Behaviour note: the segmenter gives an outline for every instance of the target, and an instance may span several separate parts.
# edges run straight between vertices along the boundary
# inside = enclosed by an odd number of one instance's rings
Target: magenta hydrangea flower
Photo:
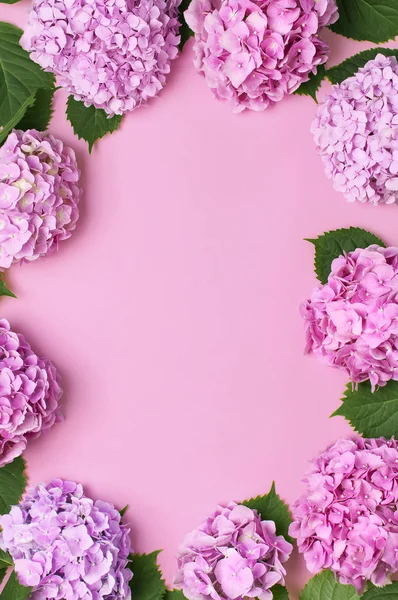
[[[25,132],[14,130],[0,149],[0,272],[14,263],[32,261],[58,248],[59,242],[69,238],[76,225],[79,214],[78,205],[81,193],[78,184],[80,173],[77,166],[75,152],[51,135],[47,135],[31,130]]]
[[[131,594],[128,583],[133,575],[127,565],[131,547],[129,528],[121,523],[121,515],[111,503],[95,501],[84,495],[81,484],[55,479],[47,485],[39,484],[29,491],[18,506],[12,507],[9,514],[0,516],[0,548],[10,553],[13,559],[16,573],[21,584],[33,588],[30,600],[76,600],[85,599],[130,600]]]
[[[395,439],[340,439],[313,460],[311,469],[304,480],[307,492],[293,505],[294,520],[288,533],[297,539],[299,551],[304,554],[308,570],[315,574],[324,569],[332,570],[342,584],[353,584],[360,595],[369,580],[378,587],[390,583],[390,576],[398,570],[398,445]]]
[[[379,54],[375,60],[371,60],[352,77],[333,87],[333,91],[318,108],[317,115],[312,125],[312,131],[316,145],[324,162],[326,175],[332,179],[336,190],[343,193],[348,201],[368,202],[375,205],[382,203],[390,204],[398,201],[398,64],[395,57],[389,57]]]
[[[36,355],[22,334],[15,333],[11,330],[9,322],[5,319],[0,319],[0,467],[12,461],[24,451],[28,440],[39,435],[43,431],[48,429],[60,418],[59,403],[62,393],[55,368],[49,360]]]
[[[257,511],[231,501],[227,506],[218,506],[215,512],[200,526],[188,535],[179,551],[178,560],[178,571],[175,578],[175,583],[189,600],[231,600],[247,598],[260,598],[260,600],[273,600],[272,586],[284,583],[285,569],[282,564],[287,561],[292,551],[292,545],[282,536],[277,536],[274,521],[262,521]]]
[[[306,341],[306,352],[314,353],[326,363],[344,370],[349,376],[352,382],[359,383],[369,379],[374,390],[376,386],[384,386],[389,379],[398,380],[398,248],[394,247],[384,248],[373,244],[366,249],[359,249],[337,258],[332,262],[331,271],[327,283],[313,291],[311,297],[301,305],[301,313],[305,321]]]
[[[157,95],[164,86],[170,67],[170,61],[178,55],[179,34],[178,7],[181,0],[97,0],[91,3],[84,0],[35,0],[28,25],[21,39],[21,45],[31,54],[31,58],[47,71],[53,72],[57,77],[58,83],[69,91],[75,99],[104,110],[111,116],[133,110],[143,102]]]
[[[205,77],[207,83],[217,98],[229,100],[235,113],[248,108],[259,112],[279,101],[287,94],[291,94],[315,72],[318,66],[326,62],[328,55],[328,46],[317,37],[320,29],[335,22],[338,17],[336,0],[192,0],[185,14],[186,21],[195,34],[195,66]]]

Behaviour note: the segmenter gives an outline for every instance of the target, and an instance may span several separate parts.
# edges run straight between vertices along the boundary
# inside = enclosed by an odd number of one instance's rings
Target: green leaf
[[[324,78],[325,78],[326,72],[324,65],[319,66],[315,75],[311,75],[309,80],[301,85],[294,93],[298,95],[306,95],[311,96],[317,103],[317,98],[316,94],[319,89]]]
[[[0,514],[7,514],[10,510],[11,506],[18,504],[26,487],[25,462],[22,457],[18,457],[11,463],[6,465],[0,469]]]
[[[0,0],[0,3],[10,4],[14,4],[20,1],[21,0]]]
[[[0,273],[0,296],[7,296],[11,297],[16,298],[16,296],[6,285],[3,279],[2,280],[2,276]]]
[[[20,584],[14,570],[10,576],[1,594],[0,593],[0,598],[4,600],[24,600],[32,593],[32,588],[23,586]]]
[[[351,39],[358,40],[366,40],[376,43],[380,43],[392,40],[398,35],[398,5],[397,0],[337,0],[337,4],[339,9],[339,18],[337,22],[330,27],[333,31]]]
[[[194,32],[190,28],[185,20],[184,13],[188,8],[190,4],[191,0],[182,0],[182,1],[179,7],[179,13],[180,29],[179,33],[181,38],[179,46],[180,51],[182,51],[183,47],[190,37],[194,36]]]
[[[379,47],[361,52],[347,59],[338,65],[330,68],[326,71],[326,75],[332,84],[338,84],[357,73],[360,68],[364,67],[367,62],[374,59],[378,54],[382,54],[385,56],[395,56],[398,60],[398,49],[384,48]]]
[[[288,541],[293,542],[288,534],[289,526],[291,522],[291,516],[288,507],[278,495],[275,490],[275,483],[274,481],[268,494],[247,500],[242,502],[243,505],[256,510],[263,520],[271,520],[275,522],[276,526],[276,531],[278,535],[283,535]]]
[[[0,549],[0,568],[8,568],[8,567],[13,565],[13,561],[11,556],[6,552]]]
[[[318,280],[323,284],[327,283],[328,277],[331,270],[331,265],[334,259],[346,253],[353,251],[358,248],[366,248],[372,244],[376,244],[384,247],[385,245],[380,239],[373,234],[360,228],[351,227],[347,229],[340,229],[327,232],[315,239],[305,239],[315,245],[315,269]]]
[[[311,579],[304,588],[300,596],[300,600],[359,600],[359,596],[357,595],[354,587],[350,585],[344,585],[336,581],[333,573],[329,571],[324,571]]]
[[[394,581],[391,585],[388,585],[384,587],[379,587],[373,586],[366,592],[361,596],[361,600],[396,600],[398,597],[398,582]]]
[[[289,600],[289,595],[287,589],[283,586],[278,584],[272,587],[273,600]]]
[[[119,511],[121,516],[122,518],[128,509],[129,507],[129,505],[126,505],[123,509]]]
[[[164,595],[164,600],[186,600],[184,595],[182,591],[177,589],[172,589],[174,590],[166,590],[165,597]]]
[[[348,384],[342,399],[342,405],[330,416],[342,416],[350,423],[354,430],[366,437],[383,437],[390,438],[394,436],[398,437],[398,382],[390,380],[386,385],[378,389],[376,392],[372,393],[370,381],[367,381],[359,384],[357,390],[353,390],[351,384]]]
[[[3,581],[7,571],[7,567],[1,567],[0,570],[0,586]]]
[[[25,131],[29,129],[35,129],[39,131],[46,131],[50,122],[53,112],[53,98],[55,91],[55,86],[54,83],[51,87],[45,88],[41,88],[37,90],[34,98],[34,102],[26,111],[23,117],[16,127],[17,128]]]
[[[22,118],[29,106],[34,103],[36,91],[41,88],[47,88],[53,86],[54,76],[43,71],[37,64],[30,60],[28,53],[18,44],[23,31],[8,23],[0,22],[0,125],[2,129],[0,135],[0,145],[11,131]]]
[[[88,142],[89,152],[91,153],[94,143],[99,139],[103,137],[108,133],[112,133],[118,129],[122,119],[122,115],[116,115],[109,119],[105,111],[101,109],[97,109],[93,106],[85,107],[83,102],[77,101],[70,95],[67,102],[67,116],[73,127],[75,133],[79,138],[82,138]]]
[[[132,556],[132,561],[129,565],[134,575],[130,582],[130,586],[134,600],[162,600],[166,590],[165,583],[162,578],[162,574],[157,563],[157,557],[160,551],[156,551],[149,554],[136,554]]]

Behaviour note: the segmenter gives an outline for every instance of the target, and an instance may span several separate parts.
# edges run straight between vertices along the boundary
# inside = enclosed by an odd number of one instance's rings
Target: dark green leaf
[[[366,248],[373,244],[385,247],[384,243],[377,237],[373,234],[360,228],[351,227],[347,229],[340,229],[327,232],[315,239],[306,239],[315,245],[315,269],[317,277],[322,284],[326,284],[331,270],[331,265],[334,259],[346,253],[353,251],[358,248]]]
[[[116,115],[109,119],[105,111],[101,109],[97,109],[93,106],[85,107],[83,102],[77,101],[70,95],[67,102],[67,116],[73,127],[75,134],[80,138],[82,138],[88,142],[90,154],[95,141],[103,137],[108,133],[112,133],[118,129],[122,119],[122,115]]]
[[[0,549],[0,568],[8,568],[8,567],[13,565],[13,561],[10,555],[6,552]]]
[[[350,585],[344,585],[336,581],[333,573],[329,571],[324,571],[311,579],[310,579],[300,595],[300,600],[359,600],[359,596],[357,595],[354,587]]]
[[[165,597],[164,595],[164,600],[185,600],[185,596],[181,590],[174,589],[172,590],[166,590]]]
[[[129,505],[126,505],[123,509],[119,511],[121,516],[122,518],[128,509],[129,507]]]
[[[53,106],[52,106],[55,89],[54,85],[51,87],[45,88],[41,88],[36,92],[34,102],[26,111],[21,121],[17,124],[16,128],[23,130],[35,129],[43,132],[47,129],[51,119],[53,111]]]
[[[289,595],[287,589],[283,586],[278,584],[272,587],[273,600],[289,600]]]
[[[0,514],[7,514],[10,510],[11,506],[18,504],[26,487],[25,462],[22,457],[17,457],[13,462],[0,468]]]
[[[326,74],[324,65],[319,66],[315,75],[311,75],[309,80],[301,85],[294,93],[300,95],[306,95],[311,96],[317,103],[317,98],[316,93],[317,93]]]
[[[379,47],[361,52],[347,59],[338,65],[330,68],[326,71],[326,75],[332,84],[337,84],[352,76],[370,60],[373,60],[378,54],[382,54],[385,56],[395,56],[398,60],[398,49],[382,48]]]
[[[0,586],[3,581],[6,574],[7,570],[8,567],[0,567]]]
[[[7,296],[11,297],[16,298],[16,296],[6,285],[3,279],[2,280],[2,276],[0,273],[0,296]]]
[[[288,534],[289,526],[291,522],[291,516],[288,507],[278,495],[275,490],[275,484],[274,481],[268,494],[247,500],[242,502],[243,505],[256,510],[260,515],[263,520],[271,520],[275,522],[276,526],[276,531],[278,535],[283,535],[288,541],[293,542]]]
[[[162,574],[157,563],[157,557],[160,551],[156,551],[149,554],[136,554],[132,556],[132,561],[129,565],[133,573],[133,577],[130,582],[130,586],[134,600],[162,600],[166,591],[165,583],[162,578]]]
[[[350,423],[354,430],[360,433],[366,437],[383,437],[390,438],[394,436],[398,437],[398,382],[390,380],[386,385],[378,389],[376,392],[372,393],[371,388],[371,384],[367,381],[359,384],[357,390],[353,390],[351,384],[348,384],[342,399],[342,405],[330,416],[342,416]]]
[[[184,17],[184,13],[188,8],[191,0],[182,0],[182,1],[179,7],[179,13],[180,29],[179,33],[181,37],[179,46],[180,52],[190,37],[194,36],[194,32],[190,28],[186,22]]]
[[[20,1],[21,0],[0,0],[0,3],[10,4],[14,4]]]
[[[0,125],[2,129],[0,135],[0,145],[14,127],[19,123],[29,106],[34,103],[36,91],[41,88],[52,87],[54,80],[53,74],[46,73],[35,63],[31,61],[28,54],[19,44],[22,31],[9,23],[0,22]]]
[[[379,587],[373,586],[366,592],[361,596],[361,600],[397,600],[398,596],[398,582],[394,581],[392,584],[381,588]]]
[[[397,0],[337,0],[337,4],[339,9],[339,18],[337,22],[330,27],[333,31],[351,39],[358,40],[367,40],[376,43],[380,43],[392,40],[398,35],[398,4]]]
[[[1,600],[24,600],[32,593],[32,588],[22,586],[19,582],[16,576],[15,571],[13,571],[10,576],[0,596]]]

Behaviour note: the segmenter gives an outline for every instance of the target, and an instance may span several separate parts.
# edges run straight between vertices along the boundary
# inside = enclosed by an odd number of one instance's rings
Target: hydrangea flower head
[[[332,179],[336,190],[342,192],[350,203],[357,200],[363,203],[368,202],[374,205],[382,203],[390,204],[398,201],[398,64],[395,57],[389,57],[379,54],[376,59],[371,60],[352,77],[333,87],[333,91],[318,108],[317,115],[312,125],[312,131],[316,145],[324,162],[326,175]]]
[[[326,363],[344,370],[355,384],[369,379],[373,390],[378,386],[384,386],[389,379],[398,380],[398,248],[394,247],[384,248],[373,244],[366,249],[359,249],[337,258],[332,262],[331,271],[327,283],[313,291],[311,297],[301,305],[301,312],[305,322],[306,340],[306,352],[314,353]]]
[[[229,100],[235,113],[248,108],[259,112],[279,101],[287,94],[291,94],[315,72],[318,66],[326,62],[328,55],[328,46],[318,38],[319,29],[335,22],[338,17],[336,0],[192,0],[185,14],[186,21],[195,34],[195,66],[205,77],[216,98]]]
[[[9,514],[0,516],[0,547],[11,554],[20,584],[33,588],[30,598],[34,600],[76,600],[85,599],[130,600],[131,594],[128,583],[133,575],[127,566],[131,545],[128,528],[121,523],[121,515],[111,503],[95,501],[84,495],[82,486],[71,481],[53,480],[47,485],[38,484],[26,494],[20,504],[12,508]]]
[[[49,360],[36,355],[22,334],[12,332],[9,323],[6,319],[0,319],[0,467],[12,461],[25,450],[28,439],[39,436],[42,431],[49,429],[60,417],[59,403],[62,393],[55,368]]]
[[[69,91],[75,99],[104,110],[111,116],[133,110],[143,102],[157,95],[164,85],[170,69],[170,61],[178,55],[179,34],[178,7],[181,0],[35,0],[28,25],[21,39],[21,45],[31,54],[31,58],[45,70],[53,72],[57,77],[58,83]]]
[[[287,561],[292,551],[292,545],[282,536],[276,535],[275,522],[262,520],[256,511],[231,501],[227,506],[218,506],[215,512],[200,526],[189,534],[182,545],[178,557],[178,571],[175,578],[175,583],[189,600],[243,600],[243,598],[259,598],[263,600],[273,600],[272,585],[284,583],[285,570],[282,563]]]
[[[7,268],[13,263],[32,261],[58,248],[59,242],[69,238],[76,225],[79,214],[78,208],[81,192],[78,185],[80,173],[77,166],[75,154],[72,149],[64,146],[62,142],[51,135],[44,135],[34,130],[24,131],[13,130],[0,150],[0,270]]]
[[[297,539],[299,551],[304,554],[308,570],[314,574],[324,569],[332,570],[342,584],[353,584],[360,595],[369,580],[378,587],[390,583],[390,576],[398,570],[398,445],[395,439],[340,439],[312,461],[311,469],[304,480],[306,492],[294,505],[293,514],[294,520],[288,533]]]

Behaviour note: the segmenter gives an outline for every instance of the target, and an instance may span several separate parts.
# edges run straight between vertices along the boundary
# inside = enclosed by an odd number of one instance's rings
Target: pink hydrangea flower
[[[312,125],[312,131],[316,145],[324,162],[326,175],[332,180],[336,190],[342,192],[350,203],[357,200],[363,203],[368,202],[375,205],[382,203],[390,204],[398,201],[398,64],[395,57],[389,57],[379,54],[375,60],[371,60],[352,77],[333,87],[333,91],[318,108],[317,115]]]
[[[0,272],[14,263],[32,261],[58,248],[59,242],[69,238],[76,225],[79,214],[78,208],[81,192],[78,185],[80,175],[73,150],[51,135],[45,135],[33,130],[25,132],[14,130],[0,149]]]
[[[381,248],[375,244],[365,249],[359,249],[335,259],[332,263],[331,272],[326,284],[314,290],[310,299],[301,304],[301,313],[305,321],[306,341],[306,352],[314,353],[325,362],[343,370],[348,374],[352,382],[359,383],[369,379],[374,390],[376,386],[384,386],[389,379],[398,380],[398,247]]]
[[[257,111],[261,111],[293,92],[315,72],[318,66],[327,61],[328,46],[318,38],[319,29],[335,22],[338,17],[336,0],[192,0],[185,14],[186,21],[195,34],[195,66],[204,76],[216,98],[229,100],[235,112],[240,112],[247,108]]]
[[[111,116],[133,110],[143,102],[157,95],[164,85],[170,69],[170,61],[178,55],[179,34],[178,7],[181,0],[97,0],[91,3],[84,0],[35,0],[28,25],[21,39],[21,45],[31,54],[31,58],[45,69],[55,74],[59,84],[67,89],[75,99],[104,110]]]
[[[32,600],[132,600],[129,585],[132,574],[128,566],[128,557],[132,550],[128,527],[122,524],[120,514],[111,503],[100,501],[94,501],[85,495],[81,484],[55,479],[47,485],[39,484],[27,492],[18,506],[13,506],[9,514],[0,516],[0,548],[10,553],[14,562],[16,574],[23,585],[34,589],[28,597]]]
[[[36,437],[49,428],[60,418],[59,403],[62,393],[57,375],[56,369],[48,359],[36,355],[23,335],[12,331],[9,322],[5,319],[0,319],[0,467],[11,462],[24,451],[29,439]]]
[[[182,545],[178,557],[178,571],[175,578],[175,583],[189,600],[243,600],[243,598],[259,598],[263,600],[273,600],[272,587],[276,584],[284,584],[285,569],[282,564],[287,561],[292,551],[292,545],[282,536],[276,536],[275,522],[262,520],[256,511],[232,502],[225,506],[218,506],[215,512],[200,526],[189,534]]]
[[[398,445],[395,439],[340,439],[313,460],[311,469],[304,480],[306,492],[293,506],[294,521],[291,525],[289,533],[297,539],[299,551],[304,555],[309,572],[316,574],[323,569],[331,569],[342,584],[353,584],[360,595],[369,580],[378,587],[390,583],[390,576],[398,570]]]

